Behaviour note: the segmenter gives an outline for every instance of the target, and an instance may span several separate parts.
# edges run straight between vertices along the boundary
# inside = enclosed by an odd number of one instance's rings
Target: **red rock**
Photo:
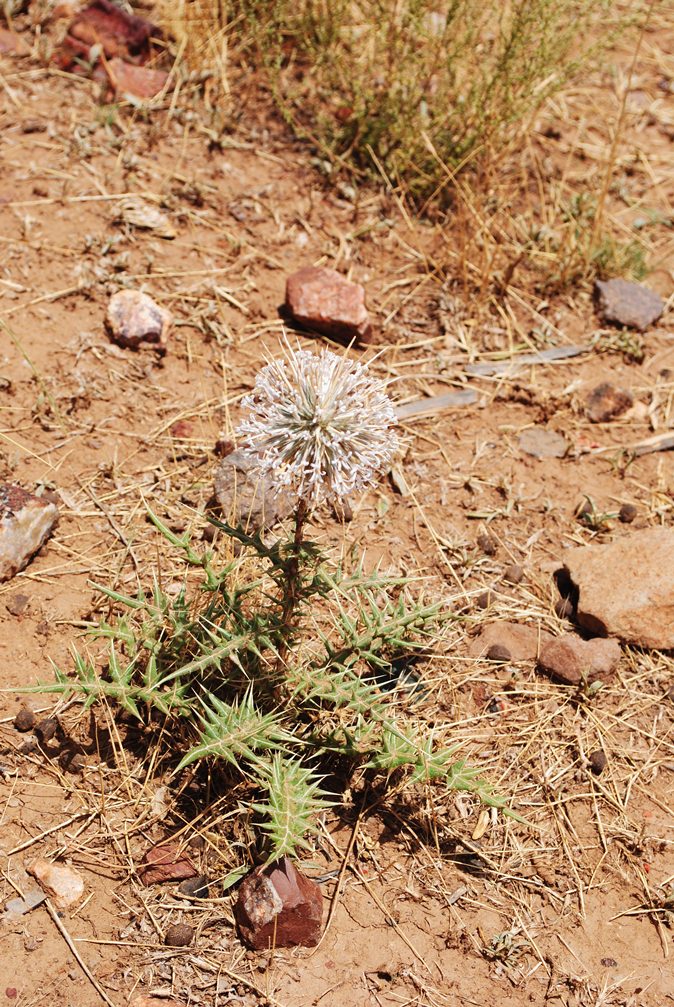
[[[564,634],[545,643],[541,650],[538,660],[538,670],[557,680],[570,685],[577,685],[584,681],[591,683],[598,679],[606,680],[615,672],[622,655],[619,643],[614,639],[598,638],[586,641],[572,634]]]
[[[487,624],[469,646],[469,655],[476,658],[487,658],[492,648],[501,647],[510,654],[509,659],[515,661],[533,660],[537,658],[539,650],[544,643],[553,639],[551,634],[537,626],[503,621]]]
[[[58,521],[59,513],[56,504],[42,497],[37,497],[15,484],[0,483],[0,581],[9,579],[26,566],[33,555],[40,549],[51,533]]]
[[[557,578],[565,595],[571,592],[564,586],[570,582],[577,592],[576,620],[592,634],[616,637],[622,641],[650,648],[674,649],[674,528],[663,527],[640,530],[620,537],[607,544],[592,544],[567,551]]]
[[[56,60],[62,69],[78,69],[78,60],[90,64],[97,61],[95,47],[100,47],[107,58],[121,57],[137,64],[146,63],[152,52],[151,39],[161,37],[160,29],[145,19],[128,13],[109,0],[95,0],[91,4],[76,14],[70,25],[60,53]]]
[[[600,313],[604,321],[633,328],[644,331],[660,317],[664,309],[664,304],[659,295],[643,285],[617,278],[606,281],[597,281],[595,285],[595,295]]]
[[[633,396],[628,392],[618,388],[607,382],[603,382],[594,388],[588,397],[586,403],[586,413],[590,421],[596,423],[608,422],[620,416],[633,406]]]
[[[152,847],[144,855],[142,864],[138,867],[138,872],[144,885],[148,886],[153,884],[186,879],[197,876],[198,872],[188,858],[180,849],[179,844],[169,842]]]
[[[113,97],[123,97],[128,95],[145,100],[153,98],[163,90],[169,77],[168,73],[162,70],[133,65],[118,57],[114,57],[106,63],[105,68],[110,84]]]
[[[105,321],[106,327],[112,340],[122,347],[136,349],[144,342],[157,345],[160,350],[165,352],[172,320],[171,313],[157,304],[150,296],[142,292],[133,290],[122,290],[112,295],[109,302]]]
[[[234,914],[242,939],[254,950],[298,946],[312,947],[318,944],[322,929],[323,897],[319,886],[299,872],[286,856],[279,861],[264,868],[254,870],[241,884]]]
[[[285,307],[290,316],[301,326],[343,342],[369,343],[371,339],[371,328],[365,303],[365,290],[360,284],[350,282],[334,270],[323,267],[304,267],[287,278]]]
[[[26,55],[29,51],[29,48],[21,37],[15,32],[0,27],[0,54]]]

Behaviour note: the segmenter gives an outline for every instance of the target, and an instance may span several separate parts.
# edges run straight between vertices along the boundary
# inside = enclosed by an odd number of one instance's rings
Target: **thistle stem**
[[[300,558],[305,526],[309,510],[306,500],[300,498],[295,515],[295,527],[291,552],[287,564],[282,605],[281,628],[281,641],[279,649],[278,665],[279,669],[285,665],[289,647],[289,641],[295,622],[296,609],[300,594]]]

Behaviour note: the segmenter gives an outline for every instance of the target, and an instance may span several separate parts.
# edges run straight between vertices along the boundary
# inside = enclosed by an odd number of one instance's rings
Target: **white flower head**
[[[396,422],[394,407],[385,390],[385,384],[370,374],[364,365],[324,349],[319,355],[287,346],[284,356],[269,363],[258,373],[253,392],[244,398],[242,405],[250,413],[238,428],[245,453],[256,460],[262,474],[268,478],[275,492],[284,490],[309,506],[344,497],[373,483],[375,476],[389,466],[398,448],[398,437],[392,429]]]

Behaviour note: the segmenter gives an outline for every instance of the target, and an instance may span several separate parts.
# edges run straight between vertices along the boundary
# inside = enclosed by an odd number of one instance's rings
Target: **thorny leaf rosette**
[[[393,404],[386,393],[384,382],[372,376],[364,365],[325,349],[319,354],[287,347],[284,356],[269,363],[258,374],[253,392],[241,404],[250,413],[239,427],[245,453],[256,460],[262,474],[269,478],[276,493],[284,490],[310,508],[327,501],[343,498],[372,484],[377,475],[389,467],[398,449],[398,438],[393,429],[396,419]]]

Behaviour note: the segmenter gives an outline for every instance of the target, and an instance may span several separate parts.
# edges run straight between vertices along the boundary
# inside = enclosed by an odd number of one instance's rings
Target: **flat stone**
[[[109,302],[105,320],[106,328],[112,341],[125,348],[138,349],[142,343],[154,344],[161,352],[165,352],[172,320],[171,313],[157,304],[150,296],[140,291],[132,290],[121,290],[112,295]]]
[[[234,913],[241,937],[250,947],[256,950],[297,946],[312,947],[318,944],[322,929],[323,897],[319,886],[299,872],[286,856],[279,861],[262,869],[256,869],[242,881]]]
[[[603,382],[592,390],[586,400],[586,415],[591,422],[598,423],[608,422],[622,415],[632,407],[634,399],[630,393],[607,382]]]
[[[664,303],[660,296],[643,285],[622,279],[612,279],[607,281],[597,281],[595,285],[595,295],[600,315],[604,321],[644,331],[660,317],[664,309]]]
[[[533,427],[524,431],[519,438],[519,446],[521,451],[539,459],[564,457],[568,449],[569,445],[563,436],[555,431],[542,427]]]
[[[347,280],[338,272],[329,268],[308,266],[301,269],[287,278],[285,308],[294,321],[301,326],[342,342],[370,343],[372,333],[365,301],[365,291],[361,285]]]
[[[241,451],[235,451],[223,458],[214,472],[214,490],[216,499],[223,518],[229,524],[250,531],[269,529],[289,515],[292,510],[292,503],[285,492],[276,493],[269,479],[262,477],[255,460]]]
[[[549,640],[542,646],[538,661],[538,670],[556,680],[571,685],[578,685],[584,681],[591,683],[597,679],[606,680],[612,676],[618,665],[622,655],[620,644],[614,639],[598,638],[586,641],[573,634],[563,634],[562,636]]]
[[[171,881],[180,881],[197,876],[198,872],[187,856],[180,849],[177,843],[168,842],[153,847],[146,852],[138,869],[142,882],[146,886]]]
[[[563,595],[569,595],[569,586],[577,593],[576,618],[579,624],[595,635],[616,637],[622,641],[645,647],[668,649],[674,648],[674,528],[653,528],[633,532],[606,544],[592,544],[567,551],[556,576]]]
[[[142,100],[148,100],[154,97],[164,89],[168,80],[169,74],[162,70],[139,66],[129,63],[119,57],[115,57],[105,63],[105,69],[108,76],[113,97],[124,97],[129,95]]]
[[[545,642],[553,639],[552,634],[534,625],[513,623],[506,620],[487,624],[469,646],[469,656],[476,658],[485,658],[490,659],[489,654],[495,652],[496,647],[508,652],[510,660],[517,661],[535,660],[538,656],[540,649]]]
[[[85,888],[84,880],[78,872],[68,866],[54,864],[45,859],[39,858],[28,869],[28,873],[34,876],[48,896],[53,899],[55,907],[59,909],[65,909],[79,900],[83,895]]]
[[[51,534],[58,521],[59,514],[57,505],[46,498],[33,495],[16,484],[0,483],[0,581],[8,580],[27,565],[32,556],[40,549]]]

